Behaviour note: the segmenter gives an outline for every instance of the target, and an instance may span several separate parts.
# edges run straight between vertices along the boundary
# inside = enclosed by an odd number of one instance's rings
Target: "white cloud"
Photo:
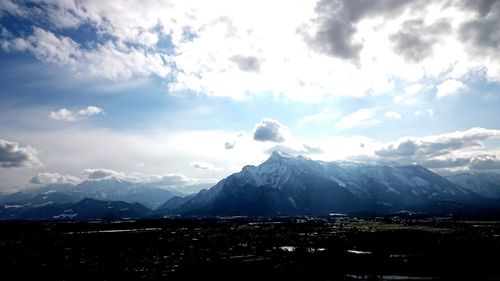
[[[30,146],[21,146],[16,142],[8,141],[0,138],[0,168],[25,167],[38,167],[42,165],[39,159],[37,158],[38,152],[36,149]]]
[[[266,150],[267,153],[270,154],[275,151],[283,152],[292,155],[296,156],[297,155],[306,155],[315,154],[315,155],[324,153],[324,151],[319,147],[310,146],[305,144],[295,143],[285,144],[287,145],[280,144],[276,145]]]
[[[60,110],[50,112],[50,118],[55,119],[53,120],[68,121],[75,121],[76,119],[76,118],[75,114],[71,111],[65,108],[61,108],[63,109],[58,109]]]
[[[483,141],[493,139],[500,139],[500,130],[477,128],[472,129],[422,137],[407,137],[401,138],[397,141],[384,144],[375,150],[375,155],[383,159],[397,161],[403,164],[409,164],[414,163],[422,165],[429,168],[438,169],[455,169],[459,167],[463,169],[485,169],[489,167],[492,169],[498,169],[496,157],[491,155],[497,153],[494,151],[486,151]]]
[[[89,106],[85,108],[78,111],[78,115],[83,116],[90,116],[103,113],[103,109],[95,106]]]
[[[446,96],[449,96],[458,94],[461,90],[465,88],[465,84],[461,81],[452,79],[448,79],[437,86],[437,92],[436,97],[438,98],[442,98]]]
[[[103,109],[95,106],[87,106],[87,107],[74,112],[64,108],[58,109],[60,110],[50,112],[50,118],[60,121],[66,121],[71,122],[85,117],[89,117],[95,115],[104,113]]]
[[[379,108],[364,108],[347,115],[341,118],[339,122],[336,125],[337,130],[341,131],[358,127],[366,127],[371,126],[377,124],[381,122],[380,118],[377,115]]]
[[[166,187],[178,190],[179,191],[187,191],[192,192],[204,187],[209,187],[216,183],[219,180],[212,178],[198,179],[194,178],[190,178],[182,174],[169,173],[153,174],[137,173],[139,172],[127,173],[121,172],[109,169],[86,169],[81,172],[88,180],[100,180],[112,178],[112,177],[125,180],[136,183],[151,185],[159,187]]]
[[[38,27],[34,27],[33,34],[25,38],[17,38],[9,40],[4,40],[2,43],[3,48],[8,51],[24,51],[32,53],[39,59],[62,66],[66,66],[77,75],[84,75],[102,77],[110,79],[126,79],[136,76],[145,76],[156,75],[165,78],[170,72],[170,68],[165,62],[161,53],[155,52],[152,53],[143,49],[110,42],[98,44],[92,49],[83,48],[69,37],[55,35],[55,34]]]
[[[401,120],[402,118],[402,117],[401,113],[394,111],[388,111],[383,115],[387,118],[392,119],[396,119]]]
[[[427,116],[431,117],[434,116],[434,110],[429,108],[424,110],[419,109],[414,112],[414,116],[418,117],[421,116]]]
[[[304,1],[298,0],[258,1],[241,1],[219,0],[209,2],[192,0],[182,1],[128,1],[119,5],[108,1],[33,1],[31,6],[18,4],[7,0],[1,2],[0,11],[27,19],[40,18],[62,30],[69,29],[74,30],[83,25],[91,25],[100,39],[85,45],[65,36],[36,27],[31,35],[10,39],[3,39],[1,43],[4,49],[30,52],[40,59],[53,63],[68,66],[76,75],[87,74],[114,79],[128,79],[134,77],[156,76],[167,79],[170,91],[179,93],[196,92],[211,96],[225,96],[241,100],[252,94],[267,93],[308,102],[319,102],[329,96],[360,96],[390,93],[396,80],[408,83],[407,94],[418,91],[418,83],[444,77],[458,81],[482,68],[489,81],[498,81],[500,77],[500,64],[496,58],[498,52],[497,31],[498,4],[492,4],[483,20],[480,8],[468,1],[437,2],[401,1],[389,6],[386,1],[375,1],[366,6],[363,1]],[[165,50],[163,43],[165,38],[172,38],[173,50]],[[444,86],[439,97],[454,92]],[[408,98],[408,103],[417,104],[418,97]]]
[[[404,93],[395,95],[393,99],[395,103],[402,104],[410,106],[413,106],[418,104],[421,97],[417,95],[423,91],[425,87],[423,84],[419,83],[410,83],[404,87],[403,92]]]
[[[34,27],[32,35],[25,38],[17,38],[9,41],[5,41],[4,48],[8,50],[25,51],[31,52],[39,59],[61,65],[73,65],[77,64],[77,60],[81,53],[79,44],[75,42],[69,37],[58,37],[53,33],[38,27]]]
[[[405,94],[411,96],[417,94],[422,90],[424,86],[422,84],[418,83],[413,83],[415,84],[410,84],[406,86],[405,85],[404,92]]]
[[[105,169],[99,168],[101,169],[86,169],[82,171],[82,175],[84,175],[87,179],[94,180],[98,180],[105,179],[113,177],[120,178],[126,178],[127,176],[123,173],[117,172],[113,170],[109,169]]]
[[[54,184],[64,184],[68,183],[75,184],[81,182],[81,179],[78,178],[70,175],[64,175],[57,173],[38,173],[38,174],[31,178],[30,183],[35,184],[43,185]]]
[[[10,0],[4,0],[0,1],[0,17],[6,12],[7,12],[14,15],[20,16],[24,16],[27,12],[25,9],[17,4]]]

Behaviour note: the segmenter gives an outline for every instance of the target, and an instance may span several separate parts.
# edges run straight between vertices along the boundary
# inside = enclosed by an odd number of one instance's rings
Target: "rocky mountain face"
[[[465,188],[481,195],[488,198],[495,199],[500,199],[500,174],[494,173],[461,173],[459,174],[449,175],[445,177],[448,180]]]
[[[268,160],[258,166],[245,166],[242,171],[225,178],[208,190],[202,190],[195,196],[171,209],[171,213],[189,215],[288,215],[303,214],[318,215],[336,212],[384,212],[397,211],[441,201],[448,201],[462,203],[476,203],[482,200],[482,197],[420,166],[403,166],[395,164],[369,163],[341,161],[331,162],[315,161],[301,156],[295,157],[275,151]]]

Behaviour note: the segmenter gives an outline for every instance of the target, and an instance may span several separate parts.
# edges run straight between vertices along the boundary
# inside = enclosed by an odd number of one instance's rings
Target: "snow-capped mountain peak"
[[[178,208],[179,212],[194,212],[199,211],[241,214],[257,212],[298,213],[323,213],[327,212],[384,208],[392,210],[400,210],[411,206],[444,200],[448,201],[463,202],[478,199],[476,195],[430,171],[420,166],[414,165],[404,166],[393,163],[388,164],[341,161],[327,162],[317,161],[301,156],[293,156],[280,152],[273,152],[269,158],[258,166],[245,166],[241,171],[226,178],[209,190],[200,193]],[[262,210],[254,209],[258,205]],[[251,209],[246,211],[244,205]]]

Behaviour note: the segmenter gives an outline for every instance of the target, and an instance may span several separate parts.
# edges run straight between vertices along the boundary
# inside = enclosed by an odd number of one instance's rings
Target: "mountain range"
[[[445,176],[446,179],[452,182],[462,186],[487,198],[496,199],[500,199],[500,174],[494,173],[459,173]]]
[[[130,203],[139,203],[151,209],[155,209],[174,196],[184,195],[175,191],[139,183],[135,183],[114,177],[98,180],[87,180],[75,185],[73,184],[52,184],[31,189],[27,189],[1,197],[0,198],[0,204],[5,203],[15,203],[24,205],[37,206],[52,204],[56,204],[75,203],[86,198],[107,201],[122,201]]]
[[[317,161],[301,156],[294,157],[275,151],[268,160],[258,166],[245,166],[241,171],[224,179],[208,190],[203,190],[191,198],[173,208],[168,209],[168,213],[188,215],[293,215],[297,214],[318,215],[340,212],[346,213],[361,212],[393,212],[411,209],[419,209],[436,202],[446,201],[464,204],[478,204],[484,201],[483,197],[418,165],[399,165],[395,163],[357,162],[342,161],[332,162]]]
[[[175,215],[188,216],[230,216],[235,215],[258,216],[325,215],[332,213],[365,214],[381,214],[405,211],[413,211],[437,213],[462,212],[479,208],[498,209],[499,203],[499,177],[474,174],[467,174],[443,177],[419,165],[400,165],[394,163],[342,161],[327,162],[314,160],[301,156],[295,157],[279,152],[274,152],[266,161],[257,166],[245,166],[240,172],[230,175],[209,189],[204,189],[194,194],[184,195],[160,188],[128,182],[121,179],[113,178],[96,181],[85,181],[77,185],[62,184],[45,186],[0,197],[0,219],[76,219],[114,217],[134,217]]]
[[[4,204],[0,206],[0,218],[5,219],[28,220],[80,220],[103,219],[141,218],[151,214],[151,210],[138,203],[129,203],[121,201],[104,201],[87,198],[75,203],[49,204],[35,207],[27,205],[22,205]]]

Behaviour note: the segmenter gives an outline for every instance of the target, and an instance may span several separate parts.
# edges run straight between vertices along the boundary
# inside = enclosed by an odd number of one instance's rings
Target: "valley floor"
[[[43,280],[190,280],[194,279],[213,280],[458,280],[500,280],[500,221],[471,221],[442,218],[415,219],[398,217],[365,219],[342,217],[327,218],[265,218],[259,219],[233,218],[181,220],[177,219],[107,222],[0,222],[0,271],[3,276],[13,276],[4,280],[24,279]]]

